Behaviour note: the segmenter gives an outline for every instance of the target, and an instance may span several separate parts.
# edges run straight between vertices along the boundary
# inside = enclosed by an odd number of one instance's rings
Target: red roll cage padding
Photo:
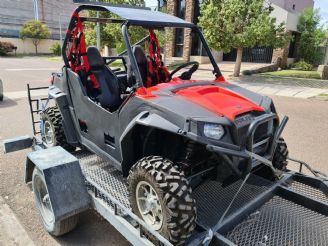
[[[68,30],[71,36],[72,42],[72,44],[69,50],[68,57],[68,59],[70,63],[70,68],[75,72],[79,74],[85,73],[86,74],[90,76],[90,79],[92,83],[93,88],[99,89],[100,87],[99,83],[96,78],[93,74],[89,74],[90,70],[90,67],[86,51],[86,44],[84,30],[84,26],[77,11],[75,11],[72,16],[76,18],[76,20],[77,20],[75,28],[72,30]]]
[[[167,82],[170,73],[169,72],[167,68],[164,64],[162,60],[160,46],[156,35],[153,29],[149,29],[149,55],[148,70],[147,83],[147,87],[151,87],[152,86],[160,83]]]

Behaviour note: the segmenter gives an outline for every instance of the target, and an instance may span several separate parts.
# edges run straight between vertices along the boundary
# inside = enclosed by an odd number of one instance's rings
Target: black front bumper
[[[277,143],[286,124],[288,120],[288,117],[284,117],[280,124],[277,114],[269,113],[260,116],[254,119],[248,127],[247,131],[245,144],[241,146],[236,145],[232,144],[221,143],[219,142],[215,144],[207,144],[206,147],[208,151],[216,153],[224,157],[237,157],[248,160],[248,168],[252,169],[257,165],[262,163],[272,167],[272,162],[271,162]],[[274,133],[269,135],[267,138],[259,142],[254,143],[254,135],[259,126],[269,122],[273,122],[273,129],[275,129]],[[263,155],[259,155],[253,151],[260,144],[266,144],[266,150]],[[240,172],[233,163],[228,163],[234,170],[238,175]],[[230,161],[225,158],[225,160]]]

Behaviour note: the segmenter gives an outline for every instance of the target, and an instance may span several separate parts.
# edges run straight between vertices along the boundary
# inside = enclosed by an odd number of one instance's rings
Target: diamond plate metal
[[[328,244],[328,220],[326,216],[292,202],[284,199],[278,196],[274,196],[274,197],[237,226],[225,236],[235,244],[248,246],[253,245],[286,245],[291,246],[312,245],[323,246]]]
[[[79,159],[81,168],[84,175],[100,186],[105,191],[112,196],[123,205],[130,210],[130,204],[128,198],[128,194],[127,183],[125,178],[123,178],[122,173],[110,164],[110,162],[106,161],[94,154],[87,152],[78,152],[75,156]],[[100,197],[104,200],[111,205],[109,201],[104,197]]]
[[[197,207],[197,222],[207,229],[216,225],[227,208],[231,202],[234,196],[242,183],[242,180],[239,180],[224,188],[222,184],[216,181],[208,181],[198,187],[193,191],[193,195],[196,201]],[[232,214],[252,200],[260,194],[268,189],[272,184],[270,181],[266,180],[255,175],[251,175],[237,197],[226,215],[226,217]]]
[[[306,196],[311,198],[319,200],[328,204],[328,195],[319,189],[315,188],[311,186],[297,181],[293,181],[289,186],[289,188]]]

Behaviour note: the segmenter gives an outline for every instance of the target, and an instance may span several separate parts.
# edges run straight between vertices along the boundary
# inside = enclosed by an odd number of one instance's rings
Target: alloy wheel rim
[[[136,189],[136,196],[137,204],[138,208],[143,220],[149,225],[153,227],[156,230],[162,229],[161,228],[163,224],[163,211],[158,194],[155,190],[148,182],[144,181],[140,181],[137,186]]]
[[[49,121],[45,121],[44,127],[45,129],[45,140],[48,145],[52,145],[54,142],[54,133],[53,128]]]

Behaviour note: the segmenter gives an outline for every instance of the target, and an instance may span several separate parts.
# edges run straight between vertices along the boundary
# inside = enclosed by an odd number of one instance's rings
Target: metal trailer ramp
[[[241,191],[239,196],[234,201],[222,223],[216,227],[211,245],[237,245],[258,246],[281,245],[291,246],[308,245],[328,245],[328,188],[327,183],[321,180],[294,173],[287,173],[281,180],[274,182],[265,181],[258,177],[250,176],[249,180]],[[211,199],[218,202],[209,206],[220,208],[219,201],[223,202],[227,199],[232,198],[236,192],[236,185],[232,185],[220,190],[214,190]],[[217,209],[215,215],[218,222],[225,210]],[[206,215],[202,214],[199,220],[211,221],[211,214]],[[209,208],[208,201],[197,205],[205,207],[200,212],[205,211]],[[215,219],[213,216],[211,226],[215,229]],[[221,199],[217,201],[214,196]],[[257,180],[256,185],[252,182]]]
[[[197,219],[198,229],[195,233],[196,238],[198,233],[203,233],[211,229],[215,229],[214,234],[210,241],[210,245],[259,245],[263,246],[276,245],[328,245],[328,187],[323,181],[291,172],[286,174],[278,181],[270,181],[255,175],[251,174],[219,225],[217,225],[243,181],[240,180],[225,186],[215,181],[208,181],[193,190],[197,205]],[[122,219],[138,232],[133,237],[144,235],[142,227],[131,215],[126,179],[108,162],[93,154],[86,152],[78,152],[74,154],[80,161],[82,171],[85,176],[88,189],[95,202],[94,206],[106,219],[107,210],[111,210]],[[195,245],[192,240],[185,245]],[[153,241],[154,244],[163,245],[159,239],[158,243]],[[125,237],[131,236],[129,231]]]

